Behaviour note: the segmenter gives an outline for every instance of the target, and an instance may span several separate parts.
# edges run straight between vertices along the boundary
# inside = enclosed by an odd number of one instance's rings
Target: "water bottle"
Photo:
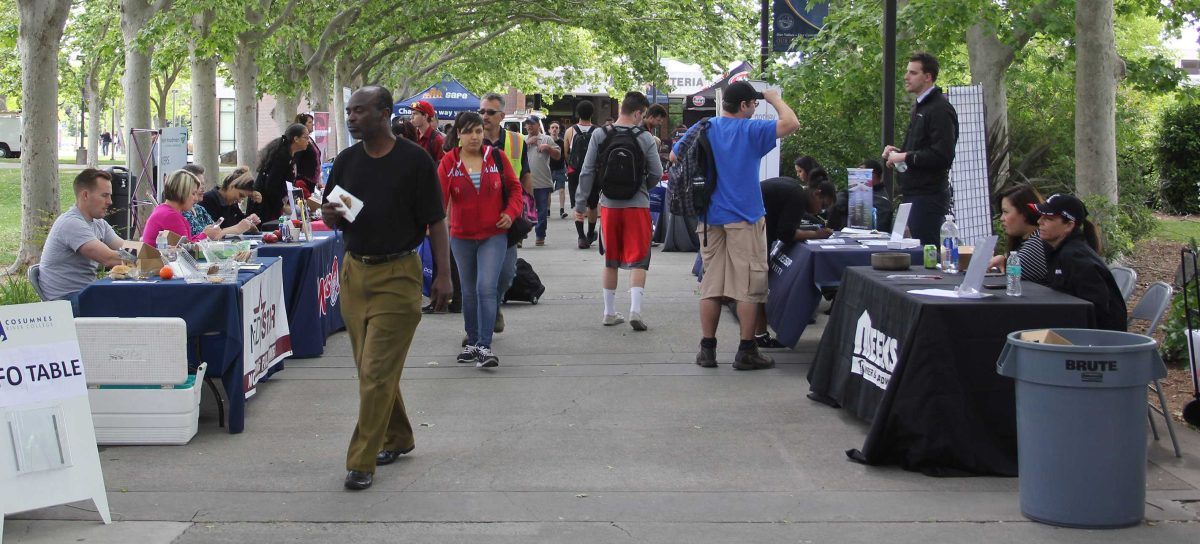
[[[280,242],[291,242],[291,224],[289,216],[284,215],[279,218],[278,222],[280,233]]]
[[[907,171],[907,166],[906,162],[901,161],[903,162],[896,163],[894,167],[895,172],[903,173]]]
[[[156,249],[162,254],[166,249],[168,245],[167,230],[164,229],[159,231],[156,238]]]
[[[942,271],[947,274],[955,274],[958,272],[957,265],[958,261],[959,231],[953,220],[953,214],[947,214],[940,230],[941,264]]]
[[[1006,294],[1009,296],[1022,296],[1021,278],[1022,270],[1018,251],[1011,251],[1007,259],[1006,266],[1006,275],[1007,281]]]

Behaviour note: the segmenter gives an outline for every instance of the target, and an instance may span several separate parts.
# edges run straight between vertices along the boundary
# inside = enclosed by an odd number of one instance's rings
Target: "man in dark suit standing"
[[[917,96],[902,149],[889,145],[882,151],[886,166],[894,169],[904,202],[912,204],[908,225],[913,237],[920,239],[922,244],[939,245],[940,226],[949,212],[952,193],[949,181],[949,171],[953,163],[959,127],[956,111],[935,83],[939,72],[939,64],[935,57],[927,53],[915,53],[910,58],[904,78],[906,91]]]

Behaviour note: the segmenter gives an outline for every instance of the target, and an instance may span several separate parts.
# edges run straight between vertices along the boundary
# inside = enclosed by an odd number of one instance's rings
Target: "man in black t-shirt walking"
[[[389,464],[414,448],[414,437],[399,387],[402,368],[421,315],[422,265],[415,252],[428,230],[437,272],[430,293],[436,307],[445,306],[451,294],[448,235],[440,187],[431,157],[415,143],[393,137],[388,123],[393,101],[389,91],[379,86],[366,86],[355,92],[346,107],[348,131],[360,142],[338,154],[327,184],[322,212],[325,223],[344,230],[346,250],[340,276],[343,316],[349,336],[359,378],[359,417],[348,448],[345,487],[354,491],[371,487],[376,466]],[[363,201],[354,222],[345,220],[346,201],[329,195],[338,186]]]

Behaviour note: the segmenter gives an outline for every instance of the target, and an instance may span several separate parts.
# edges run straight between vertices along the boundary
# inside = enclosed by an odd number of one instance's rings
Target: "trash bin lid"
[[[1005,347],[997,363],[997,373],[1023,381],[1067,387],[1086,388],[1105,388],[1143,386],[1153,380],[1166,377],[1166,369],[1158,352],[1157,341],[1144,335],[1124,332],[1090,329],[1051,329],[1057,334],[1070,341],[1073,345],[1044,344],[1022,340],[1021,335],[1027,331],[1009,333]]]

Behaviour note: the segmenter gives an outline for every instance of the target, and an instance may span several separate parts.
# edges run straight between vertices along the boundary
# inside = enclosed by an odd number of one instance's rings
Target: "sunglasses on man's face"
[[[499,110],[489,109],[481,109],[477,112],[481,115],[485,115],[490,116],[499,114],[504,112]]]

